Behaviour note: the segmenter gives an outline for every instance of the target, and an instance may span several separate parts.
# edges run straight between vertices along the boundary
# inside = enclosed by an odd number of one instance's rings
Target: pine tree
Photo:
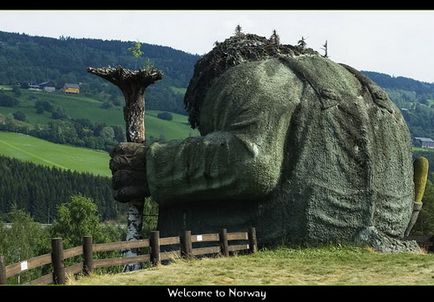
[[[279,45],[280,43],[280,38],[277,33],[276,30],[273,30],[273,32],[270,38],[270,40],[269,38],[271,44]]]
[[[63,200],[67,200],[72,195],[79,193],[94,200],[100,209],[109,209],[105,212],[104,219],[113,219],[117,217],[119,213],[115,211],[115,202],[111,194],[111,183],[110,178],[46,167],[1,156],[0,157],[0,175],[2,175],[2,180],[0,183],[0,201],[0,213],[8,213],[14,205],[18,208],[27,210],[38,222],[45,223],[50,220],[53,220],[49,216],[53,216],[55,207]]]
[[[239,36],[243,35],[241,26],[238,24],[235,29],[235,36]]]
[[[302,37],[298,42],[298,47],[302,49],[303,51],[306,47],[307,43],[306,44],[305,39],[302,35]]]
[[[325,52],[324,56],[322,57],[328,58],[328,43],[326,39],[324,46],[323,44],[323,48],[322,48]]]

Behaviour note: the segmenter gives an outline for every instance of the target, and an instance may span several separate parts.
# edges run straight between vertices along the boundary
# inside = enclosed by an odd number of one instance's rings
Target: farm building
[[[47,92],[54,92],[55,90],[55,86],[53,82],[51,81],[47,81],[39,84],[40,88]]]
[[[429,148],[434,149],[434,140],[430,139],[432,138],[419,137],[415,137],[413,142],[414,146],[424,148]]]
[[[43,91],[50,92],[54,92],[55,91],[55,87],[51,86],[47,86],[43,88],[45,90]]]
[[[63,91],[66,93],[75,94],[79,94],[80,92],[80,88],[78,84],[65,83],[64,88],[63,86]]]

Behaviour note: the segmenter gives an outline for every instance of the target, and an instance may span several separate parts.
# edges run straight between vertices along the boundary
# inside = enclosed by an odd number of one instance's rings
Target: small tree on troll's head
[[[141,57],[142,57],[144,53],[141,50],[141,43],[138,41],[136,41],[132,47],[128,49],[136,59],[136,67],[134,68],[137,68],[137,63]]]

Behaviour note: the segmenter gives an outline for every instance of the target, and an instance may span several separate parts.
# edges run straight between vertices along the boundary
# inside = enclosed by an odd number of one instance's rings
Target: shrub
[[[63,119],[68,117],[64,111],[63,107],[58,106],[60,107],[55,107],[55,109],[50,113],[52,113],[51,116],[52,119]]]
[[[19,86],[15,85],[12,87],[12,90],[15,96],[19,97],[22,94],[20,89]]]
[[[15,112],[13,114],[14,119],[21,121],[25,121],[26,120],[26,116],[23,112],[19,111]]]
[[[40,100],[36,100],[35,104],[34,105],[36,109],[36,112],[40,114],[44,112],[45,111],[49,112],[53,112],[54,108],[54,106],[51,102],[47,101]]]
[[[173,120],[173,117],[171,113],[167,112],[162,112],[158,114],[157,117],[163,120],[167,120],[169,121]]]
[[[19,101],[18,100],[3,93],[0,93],[0,106],[10,107],[14,107],[18,105],[19,103]]]
[[[109,101],[105,101],[100,107],[103,109],[108,109],[113,107],[113,103]]]

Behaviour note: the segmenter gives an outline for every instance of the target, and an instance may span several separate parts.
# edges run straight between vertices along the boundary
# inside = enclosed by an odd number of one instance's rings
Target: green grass
[[[20,101],[19,106],[13,108],[0,106],[0,114],[6,115],[10,115],[14,112],[19,111],[25,113],[28,123],[33,124],[46,124],[51,120],[50,113],[37,114],[34,105],[36,100],[32,100],[32,96],[40,100],[46,100],[64,108],[66,114],[74,119],[83,118],[88,119],[94,122],[106,123],[108,125],[120,125],[124,126],[123,113],[122,107],[114,107],[107,109],[100,108],[102,101],[95,99],[79,95],[67,95],[61,92],[57,92],[53,93],[21,90],[23,94],[19,97]],[[156,115],[161,111],[146,111],[145,121],[146,133],[147,139],[151,136],[158,138],[162,136],[168,140],[172,139],[185,138],[189,136],[196,136],[199,134],[197,130],[193,130],[187,123],[187,117],[183,115],[172,113],[175,118],[171,121],[165,121],[157,118]],[[14,94],[10,93],[11,97]]]
[[[146,113],[145,119],[145,123],[147,134],[147,136],[156,133],[155,137],[160,137],[157,135],[163,135],[167,139],[176,139],[185,138],[191,136],[196,136],[200,133],[196,130],[191,129],[187,121],[187,117],[186,116],[174,113],[171,113],[174,120],[168,121],[157,118],[158,113],[163,111],[153,111],[151,110]],[[157,131],[157,129],[162,129],[162,131]]]
[[[356,247],[336,247],[329,247],[294,249],[284,248],[262,251],[252,255],[229,257],[206,258],[199,260],[188,260],[177,259],[171,264],[129,273],[101,275],[96,274],[76,280],[71,280],[68,284],[81,285],[348,285],[402,285],[425,284],[434,285],[434,254],[383,254],[374,252],[369,249]]]
[[[430,153],[434,152],[434,149],[425,148],[417,147],[412,147],[412,151],[415,152],[432,152]]]
[[[182,87],[180,87],[170,86],[170,89],[175,93],[183,95],[185,94],[187,89]]]
[[[9,85],[0,85],[0,90],[5,91],[11,91],[12,89],[13,88]]]
[[[21,134],[0,131],[0,154],[3,155],[47,166],[54,166],[59,168],[72,170],[82,172],[86,172],[98,175],[107,176],[112,176],[108,166],[109,160],[109,156],[107,152],[52,143],[41,139]]]
[[[13,133],[2,132],[0,136],[0,154],[45,165],[53,166],[101,175],[110,176],[110,172],[108,168],[108,154],[105,152],[56,144],[32,137]],[[124,125],[122,107],[115,107],[108,109],[100,108],[102,101],[78,95],[66,95],[60,92],[53,93],[22,90],[19,106],[11,108],[0,106],[0,121],[6,116],[11,116],[13,112],[21,111],[26,114],[26,122],[35,125],[43,125],[52,120],[49,113],[37,114],[34,105],[35,101],[32,97],[42,100],[47,100],[58,106],[62,106],[67,114],[72,118],[86,118],[94,122],[100,122],[109,125]],[[199,131],[191,129],[187,122],[187,117],[183,115],[172,113],[173,121],[168,121],[157,118],[159,111],[146,111],[145,124],[147,138],[153,137],[168,140],[185,138],[189,136],[197,136]]]

